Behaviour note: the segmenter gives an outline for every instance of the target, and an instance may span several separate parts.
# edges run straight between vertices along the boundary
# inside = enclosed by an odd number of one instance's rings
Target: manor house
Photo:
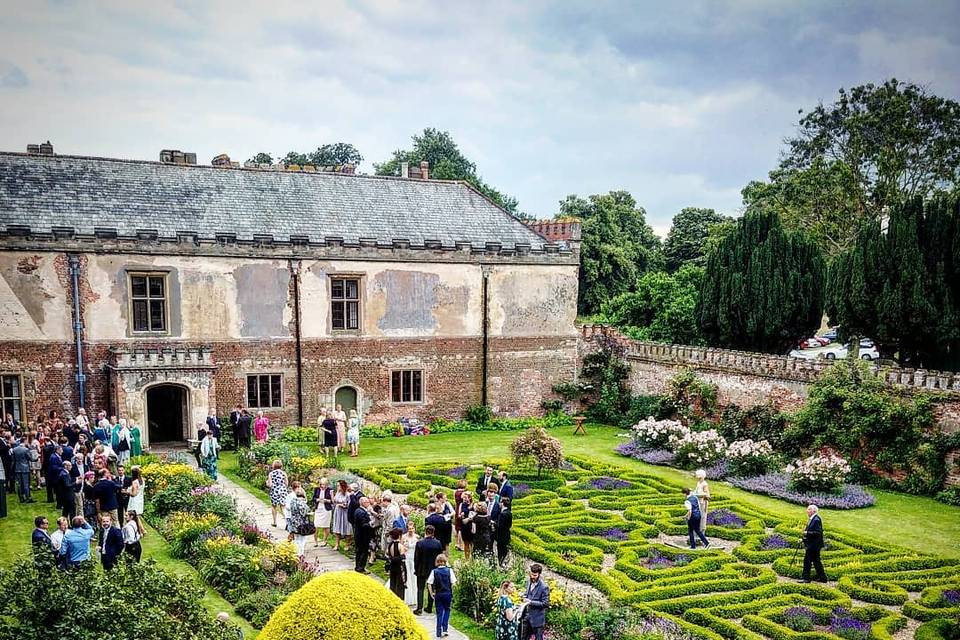
[[[574,379],[577,356],[576,308],[579,230],[576,225],[525,225],[465,183],[429,179],[429,166],[403,167],[401,178],[356,175],[348,170],[238,165],[219,155],[212,166],[198,166],[192,154],[161,152],[161,162],[55,155],[50,145],[30,145],[27,153],[0,153],[0,397],[5,411],[26,422],[51,409],[72,414],[80,405],[124,416],[144,426],[146,443],[190,439],[212,407],[223,417],[236,405],[264,411],[275,424],[314,424],[321,406],[355,408],[371,423],[410,417],[459,417],[471,404],[488,403],[498,414],[535,414],[554,384]]]

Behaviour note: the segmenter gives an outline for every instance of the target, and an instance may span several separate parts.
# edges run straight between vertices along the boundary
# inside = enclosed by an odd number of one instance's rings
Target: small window
[[[420,370],[403,370],[399,371],[393,371],[391,375],[391,389],[392,401],[395,403],[419,403],[423,401],[423,372]]]
[[[23,406],[22,381],[20,375],[4,375],[0,377],[0,400],[2,400],[2,408],[3,414],[0,419],[5,419],[6,415],[10,413],[17,422],[23,421]]]
[[[258,374],[247,376],[247,405],[251,408],[271,408],[282,407],[282,374]]]
[[[359,330],[360,282],[358,278],[332,278],[331,283],[331,318],[333,330]]]
[[[130,275],[131,321],[132,331],[137,332],[163,333],[167,331],[166,288],[166,274],[153,274],[135,273]]]

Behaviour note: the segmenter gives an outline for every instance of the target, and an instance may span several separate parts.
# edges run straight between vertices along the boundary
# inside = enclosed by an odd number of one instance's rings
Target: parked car
[[[846,345],[830,347],[818,352],[819,356],[829,360],[839,359],[848,357],[850,345],[848,342]],[[871,361],[879,359],[880,355],[876,348],[871,341],[861,341],[859,352],[859,358],[863,360],[869,360]],[[869,346],[864,345],[864,342],[870,342]]]
[[[838,337],[837,329],[838,328],[834,327],[828,330],[819,336],[827,341],[825,344],[836,341]]]
[[[804,350],[794,349],[787,354],[792,357],[803,359],[816,359],[818,356],[818,352]]]
[[[799,344],[799,349],[809,349],[818,348],[827,344],[827,341],[822,341],[816,337],[811,337],[801,341]]]

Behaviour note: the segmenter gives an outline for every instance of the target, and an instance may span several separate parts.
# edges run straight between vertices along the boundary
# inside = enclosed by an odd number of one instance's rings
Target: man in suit
[[[417,582],[417,607],[414,614],[420,616],[423,612],[423,595],[430,573],[434,569],[436,559],[442,552],[442,544],[435,538],[435,526],[428,523],[425,528],[425,537],[416,543],[414,554],[414,570]],[[433,607],[433,598],[428,591],[426,613],[432,613]]]
[[[120,555],[124,551],[123,535],[120,529],[113,525],[113,521],[109,515],[103,514],[101,517],[101,528],[98,541],[98,548],[102,565],[105,570],[110,570],[115,566]]]
[[[366,497],[362,497],[357,508],[354,513],[353,527],[354,531],[356,549],[355,550],[355,570],[360,573],[368,574],[367,564],[373,533],[370,514],[368,510],[370,507],[370,500]]]
[[[500,482],[495,475],[492,467],[488,466],[485,469],[484,473],[478,480],[475,492],[477,496],[485,495],[489,484],[493,483],[497,485],[499,490]]]
[[[34,502],[30,493],[30,475],[31,449],[30,451],[21,440],[12,450],[11,455],[13,466],[13,471],[16,477],[17,490],[18,498],[21,503],[30,503]]]
[[[524,626],[519,640],[528,640],[532,636],[539,640],[543,640],[543,636],[545,625],[546,611],[549,606],[550,598],[549,587],[541,580],[542,568],[541,564],[534,564],[530,567],[528,584],[524,596],[527,614]]]
[[[511,544],[512,514],[510,506],[512,502],[510,498],[502,498],[499,504],[500,508],[495,529],[495,538],[497,550],[498,564],[503,565]]]
[[[811,582],[810,577],[811,565],[816,569],[816,581],[821,582],[827,582],[821,558],[821,551],[824,546],[823,524],[816,505],[809,505],[807,509],[808,521],[802,536],[805,551],[803,565],[802,580],[807,583]]]
[[[365,497],[360,487],[359,483],[355,482],[350,485],[351,490],[347,510],[347,520],[353,526],[355,514],[360,505],[360,501]]]
[[[237,448],[241,447],[250,448],[250,437],[252,426],[252,418],[247,410],[243,408],[240,412],[235,429],[235,437],[237,444]]]
[[[7,517],[6,490],[7,485],[6,483],[7,471],[4,465],[0,463],[0,518],[4,518]]]
[[[13,438],[11,431],[3,431],[0,437],[0,460],[4,469],[6,491],[12,494],[15,490],[15,477],[12,456],[12,450],[16,447]]]
[[[129,494],[124,492],[132,486],[132,478],[125,475],[125,469],[123,465],[118,465],[118,473],[114,480],[119,484],[120,488],[117,493],[118,512],[120,523],[124,522],[127,511],[127,505],[129,501]]]
[[[59,447],[51,440],[43,447],[43,461],[41,469],[45,479],[48,503],[55,501],[55,491],[56,482],[62,468],[62,459],[58,452]],[[56,508],[60,508],[59,503]]]
[[[72,463],[68,461],[64,462],[57,480],[56,487],[57,498],[62,510],[62,516],[67,518],[68,523],[76,516],[76,504],[74,490],[74,480],[72,476]]]
[[[436,504],[432,501],[428,504],[427,511],[427,515],[425,519],[425,525],[432,525],[435,530],[435,535],[442,530],[446,525],[446,521],[443,516],[436,511]]]
[[[48,553],[52,556],[56,555],[48,530],[49,524],[47,518],[43,516],[37,516],[35,519],[35,529],[33,530],[31,540],[35,555],[42,553]]]
[[[513,487],[510,483],[508,479],[506,471],[500,471],[500,498],[508,498],[513,499]]]
[[[213,433],[213,435],[219,442],[221,437],[219,423],[216,414],[215,408],[210,407],[206,421],[207,431]]]
[[[97,512],[101,515],[109,515],[114,522],[119,522],[118,504],[117,495],[121,488],[119,484],[112,479],[107,469],[100,469],[97,482],[93,485],[93,494],[97,504]]]

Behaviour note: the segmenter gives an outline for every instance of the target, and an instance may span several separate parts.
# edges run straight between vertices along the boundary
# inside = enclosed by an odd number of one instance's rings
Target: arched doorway
[[[146,393],[147,417],[149,440],[150,444],[163,442],[182,441],[186,439],[185,430],[187,411],[187,393],[185,388],[178,385],[168,384],[162,384],[149,388]]]
[[[351,409],[357,409],[358,394],[356,388],[349,386],[342,386],[335,391],[335,405],[340,405],[345,413],[349,416]]]

